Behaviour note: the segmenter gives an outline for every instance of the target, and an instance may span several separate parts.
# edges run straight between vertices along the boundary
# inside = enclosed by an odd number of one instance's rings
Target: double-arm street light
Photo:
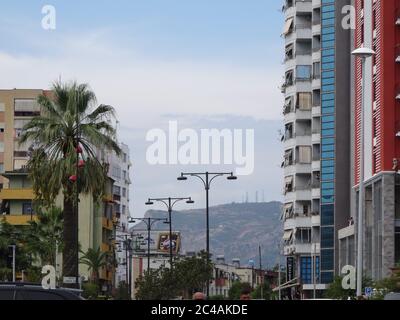
[[[188,179],[188,177],[196,177],[202,181],[206,192],[206,246],[207,258],[209,262],[210,256],[210,252],[209,231],[209,194],[210,186],[212,182],[215,178],[223,176],[227,176],[227,180],[237,180],[237,177],[231,172],[211,172],[195,173],[197,172],[189,173],[183,173],[176,179],[179,181],[184,181]],[[209,280],[207,283],[207,296],[209,296]]]
[[[141,221],[146,224],[148,234],[147,241],[148,250],[147,251],[147,271],[149,274],[150,270],[150,251],[151,237],[151,233],[152,227],[154,224],[154,223],[162,221],[166,222],[167,220],[168,219],[156,218],[150,218],[152,217],[146,218],[139,218],[133,217],[129,219],[130,224],[131,223],[136,223],[137,221]]]
[[[360,152],[359,185],[359,196],[358,213],[357,258],[357,296],[362,296],[363,263],[363,242],[364,198],[364,137],[364,130],[365,98],[366,74],[366,60],[371,57],[375,55],[375,53],[372,49],[368,48],[358,48],[352,52],[352,55],[361,60],[362,70],[362,86],[361,103],[360,126]]]
[[[170,267],[171,271],[173,267],[173,262],[172,231],[172,211],[174,206],[179,202],[186,201],[187,204],[193,204],[194,202],[191,197],[179,198],[174,198],[168,197],[170,198],[149,198],[147,202],[144,204],[149,205],[154,205],[155,202],[160,202],[164,204],[167,208],[168,210],[168,215],[169,219],[167,223],[169,224],[169,247],[170,263]]]

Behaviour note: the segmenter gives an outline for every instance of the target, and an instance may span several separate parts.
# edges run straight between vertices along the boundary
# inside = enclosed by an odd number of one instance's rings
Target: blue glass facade
[[[312,257],[301,257],[300,263],[300,267],[301,281],[304,284],[312,284],[313,282],[313,268],[314,268],[312,264],[313,262]],[[319,257],[315,257],[315,269],[316,283],[319,283],[320,271],[320,261]]]
[[[334,273],[334,229],[335,173],[335,20],[335,0],[322,0],[321,3],[321,254],[320,271],[321,283],[329,283],[333,281]]]

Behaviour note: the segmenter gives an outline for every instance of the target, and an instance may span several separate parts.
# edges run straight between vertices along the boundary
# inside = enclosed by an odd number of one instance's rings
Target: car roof
[[[19,288],[26,288],[37,289],[41,289],[48,290],[43,288],[41,284],[36,283],[22,282],[0,282],[0,289],[1,287],[5,287],[10,288],[10,287]],[[72,292],[76,294],[82,293],[84,291],[80,289],[70,288],[56,287],[55,289],[51,289],[49,290],[54,290]]]

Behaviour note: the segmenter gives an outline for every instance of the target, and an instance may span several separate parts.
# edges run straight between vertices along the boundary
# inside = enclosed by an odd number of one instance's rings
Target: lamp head
[[[182,175],[176,179],[179,181],[186,181],[187,179],[187,177]]]
[[[155,203],[153,202],[149,200],[149,201],[146,202],[145,205],[152,205]]]
[[[188,204],[193,204],[196,202],[194,200],[190,199],[185,202]]]
[[[376,54],[375,51],[369,48],[362,47],[357,49],[352,52],[352,55],[359,58],[366,58],[371,57]]]

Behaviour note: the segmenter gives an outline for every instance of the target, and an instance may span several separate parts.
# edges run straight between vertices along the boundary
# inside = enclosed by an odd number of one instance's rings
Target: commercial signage
[[[148,241],[150,242],[150,252],[154,254],[169,254],[170,250],[170,244],[169,235],[170,237],[169,231],[152,231],[150,234],[150,239],[148,240],[148,236],[147,232],[135,233],[136,235],[140,235],[141,239],[139,242],[139,248],[141,252],[147,252],[148,248]],[[172,232],[172,239],[171,243],[174,255],[175,254],[179,253],[181,249],[181,236],[179,232]]]

